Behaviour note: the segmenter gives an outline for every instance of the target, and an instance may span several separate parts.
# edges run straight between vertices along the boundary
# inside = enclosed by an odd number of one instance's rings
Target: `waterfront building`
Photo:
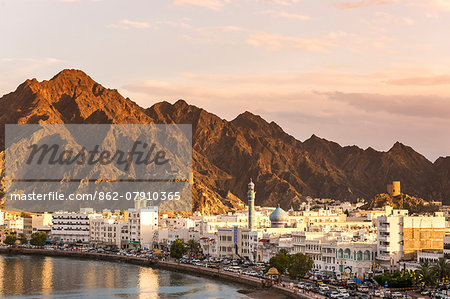
[[[256,257],[256,251],[258,240],[258,232],[252,231],[247,228],[237,227],[231,228],[220,228],[217,233],[217,253],[219,257],[241,258],[251,260],[249,261],[254,261]]]
[[[199,239],[199,243],[203,253],[204,254],[208,256],[214,257],[218,257],[219,256],[217,250],[217,239],[215,234],[214,234],[209,237],[207,236],[202,237]]]
[[[23,218],[21,217],[17,217],[13,218],[7,219],[4,221],[6,227],[13,233],[19,234],[20,233],[23,231]]]
[[[268,263],[271,257],[272,257],[279,253],[280,235],[273,235],[268,237],[264,236],[263,238],[259,239],[257,248],[256,259],[257,262],[263,262]]]
[[[139,247],[145,249],[145,248],[149,249],[153,248],[154,236],[155,231],[158,229],[158,207],[154,206],[138,209],[128,209],[128,220],[129,242],[131,246]]]
[[[42,213],[34,214],[30,217],[32,217],[32,226],[35,227],[47,226],[50,227],[52,223],[52,214],[50,213],[44,212],[46,213]]]
[[[377,242],[336,242],[337,264],[337,270],[342,274],[352,277],[364,278],[364,275],[370,272],[374,268],[377,254]]]
[[[51,232],[52,218],[52,214],[50,213],[44,212],[46,213],[42,213],[34,214],[32,216],[32,231],[33,233],[40,232],[44,232],[48,235],[46,236],[51,239]]]
[[[89,233],[90,231],[90,224],[89,219],[94,218],[100,218],[101,214],[92,213],[92,210],[81,210],[77,213],[61,212],[57,212],[52,214],[52,218],[51,233],[52,241],[56,242],[69,243],[73,243],[88,244],[90,239]]]
[[[32,233],[33,233],[32,220],[32,216],[30,215],[25,215],[23,218],[23,228],[22,233],[28,238],[30,238]]]
[[[385,210],[385,215],[378,217],[377,222],[378,233],[377,240],[377,261],[383,269],[393,271],[400,268],[400,260],[415,260],[419,251],[426,249],[443,249],[443,240],[445,232],[445,219],[442,213],[437,213],[433,216],[409,216],[407,210],[397,210],[387,206]]]
[[[90,244],[93,246],[123,248],[127,248],[129,235],[128,230],[128,223],[122,219],[118,218],[111,218],[107,219],[103,218],[90,218]]]
[[[314,263],[313,268],[322,272],[330,274],[337,274],[352,277],[357,276],[361,277],[371,269],[375,261],[376,256],[377,244],[371,233],[363,234],[358,231],[324,232],[296,232],[292,234],[292,254],[298,253],[302,253],[311,257]]]

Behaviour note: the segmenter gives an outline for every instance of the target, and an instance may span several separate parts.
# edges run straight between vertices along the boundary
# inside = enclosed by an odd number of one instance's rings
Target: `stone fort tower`
[[[394,197],[397,196],[399,196],[401,193],[400,181],[393,181],[392,183],[387,185],[387,193]]]

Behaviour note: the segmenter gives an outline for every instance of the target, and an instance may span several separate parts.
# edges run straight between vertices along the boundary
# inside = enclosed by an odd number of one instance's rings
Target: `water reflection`
[[[87,296],[98,297],[135,298],[249,298],[237,292],[238,286],[183,274],[126,264],[113,262],[32,256],[18,256],[0,255],[0,297],[31,298],[77,298]]]
[[[140,295],[139,298],[149,298],[153,299],[155,298],[159,298],[158,293],[159,285],[158,280],[158,276],[154,269],[141,267],[139,273],[139,281],[138,283],[140,291]]]
[[[42,270],[42,295],[51,295],[53,292],[53,259],[49,257],[45,257],[44,260]]]

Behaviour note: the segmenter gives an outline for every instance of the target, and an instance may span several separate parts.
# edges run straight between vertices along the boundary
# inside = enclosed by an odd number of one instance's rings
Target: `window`
[[[361,251],[358,251],[357,254],[357,259],[358,261],[362,260],[363,256],[363,255]]]
[[[344,252],[344,258],[345,258],[349,259],[351,255],[351,252],[349,248],[347,248]]]

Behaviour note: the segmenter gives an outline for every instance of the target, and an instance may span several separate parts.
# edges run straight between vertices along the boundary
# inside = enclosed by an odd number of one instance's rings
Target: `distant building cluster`
[[[30,214],[0,211],[1,241],[8,234],[23,234],[28,237],[34,232],[43,231],[47,233],[50,242],[58,244],[77,244],[81,246],[120,248],[168,249],[175,240],[196,240],[200,245],[202,254],[214,257],[242,258],[257,262],[267,262],[282,249],[292,254],[303,253],[308,255],[314,260],[314,268],[323,272],[362,277],[378,271],[393,271],[401,269],[414,269],[423,261],[435,262],[440,256],[450,258],[450,234],[448,222],[450,215],[450,207],[441,205],[438,213],[423,215],[410,215],[407,210],[400,210],[387,206],[383,209],[363,210],[364,200],[353,204],[346,202],[336,202],[330,199],[317,199],[307,198],[298,209],[290,208],[287,212],[280,207],[260,207],[255,205],[255,184],[251,181],[248,185],[248,207],[242,210],[221,215],[203,215],[197,211],[188,217],[175,216],[170,217],[166,214],[158,214],[158,207],[146,207],[145,201],[137,201],[135,208],[124,211],[108,211],[96,212],[91,209],[82,209],[76,213],[63,212]],[[400,182],[395,181],[387,187],[389,194],[394,196],[400,195]]]

